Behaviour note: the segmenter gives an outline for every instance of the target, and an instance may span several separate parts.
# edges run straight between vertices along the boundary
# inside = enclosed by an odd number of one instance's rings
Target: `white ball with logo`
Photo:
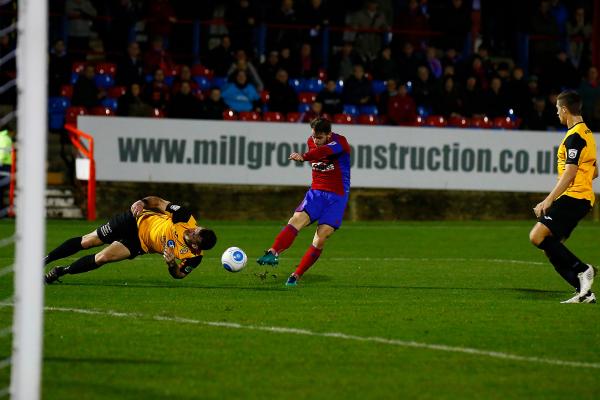
[[[225,250],[221,258],[222,265],[225,269],[230,272],[238,272],[243,269],[246,265],[247,261],[247,256],[243,250],[237,247],[231,247]]]

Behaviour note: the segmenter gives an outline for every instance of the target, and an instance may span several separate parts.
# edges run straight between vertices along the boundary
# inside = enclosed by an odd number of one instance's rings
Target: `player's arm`
[[[596,163],[595,164],[595,170],[593,175],[593,179],[596,179],[599,175],[598,167]]]
[[[197,267],[200,263],[202,259],[202,256],[198,256],[190,258],[183,260],[179,265],[175,258],[173,250],[171,247],[165,246],[163,253],[163,256],[168,267],[168,270],[171,276],[175,279],[183,279]]]
[[[330,155],[337,154],[343,152],[343,146],[339,143],[334,141],[325,145],[317,147],[311,149],[307,152],[303,154],[296,153],[292,153],[288,158],[295,161],[315,161],[320,160]]]

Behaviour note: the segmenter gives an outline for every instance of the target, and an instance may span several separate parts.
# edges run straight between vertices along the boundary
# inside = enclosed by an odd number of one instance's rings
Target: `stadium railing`
[[[82,178],[87,178],[87,212],[86,216],[87,220],[92,221],[96,220],[96,185],[95,170],[94,147],[94,140],[92,136],[78,129],[73,124],[66,124],[65,129],[69,132],[69,137],[73,145],[87,161],[88,167],[87,175]],[[83,141],[83,140],[87,140],[87,146]]]

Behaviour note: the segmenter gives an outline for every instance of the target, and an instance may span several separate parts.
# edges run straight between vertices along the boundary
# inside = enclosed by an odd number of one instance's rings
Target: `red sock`
[[[300,263],[297,268],[295,272],[296,275],[301,276],[317,261],[322,252],[322,249],[318,249],[312,244],[307,250],[302,258]]]
[[[282,229],[275,239],[274,244],[270,247],[278,254],[289,248],[295,239],[298,233],[298,231],[295,227],[289,224]]]

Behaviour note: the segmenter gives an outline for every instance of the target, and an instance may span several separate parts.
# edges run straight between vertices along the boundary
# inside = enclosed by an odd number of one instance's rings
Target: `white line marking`
[[[537,357],[526,356],[496,351],[491,351],[473,348],[453,346],[412,341],[408,341],[372,336],[361,336],[351,335],[339,332],[317,332],[309,330],[285,327],[269,326],[246,325],[232,322],[205,321],[187,318],[158,316],[146,316],[142,314],[120,312],[109,310],[108,311],[57,307],[45,307],[45,311],[64,312],[92,315],[103,315],[124,318],[147,319],[158,321],[192,324],[233,329],[241,329],[277,333],[332,338],[362,342],[370,342],[402,347],[418,348],[439,351],[468,354],[505,360],[561,366],[580,368],[600,369],[600,363],[583,362]]]

